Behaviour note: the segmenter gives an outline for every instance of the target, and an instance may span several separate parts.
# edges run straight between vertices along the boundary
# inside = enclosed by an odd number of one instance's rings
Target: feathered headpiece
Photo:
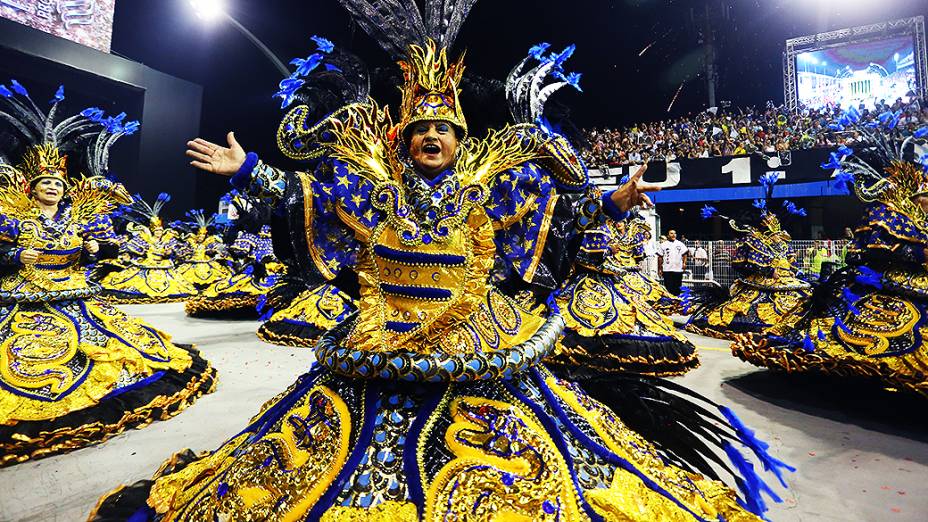
[[[33,101],[25,87],[15,80],[10,80],[11,88],[0,84],[0,107],[7,109],[0,112],[0,118],[15,128],[28,147],[18,167],[30,185],[43,178],[55,178],[69,186],[67,171],[67,154],[85,145],[88,140],[93,140],[87,147],[88,172],[92,176],[105,176],[108,169],[109,150],[120,137],[132,134],[139,129],[139,121],[124,122],[126,113],[107,118],[103,111],[97,108],[88,108],[78,114],[56,122],[56,117],[60,102],[65,99],[63,86],[59,87],[51,101],[51,107],[47,114]]]
[[[339,0],[358,24],[386,51],[398,61],[404,73],[399,125],[401,130],[418,121],[432,120],[445,121],[454,125],[461,131],[461,140],[467,135],[467,126],[459,101],[459,88],[463,69],[462,57],[449,62],[448,54],[464,21],[477,0],[425,0],[424,17],[414,0]]]
[[[789,236],[782,228],[773,199],[774,188],[778,179],[778,173],[767,173],[760,177],[759,182],[764,190],[764,197],[755,199],[752,206],[757,212],[756,226],[749,224],[750,219],[741,221],[719,214],[714,206],[706,204],[700,211],[702,219],[708,219],[717,216],[727,221],[733,230],[740,232],[755,234],[759,233],[770,238],[780,238],[788,240]],[[806,209],[797,207],[794,202],[784,199],[781,204],[781,212],[788,215],[801,216],[807,216]]]
[[[549,97],[562,88],[569,85],[582,92],[579,83],[582,74],[574,72],[565,73],[563,65],[575,50],[575,45],[570,45],[559,53],[545,54],[551,44],[547,43],[539,43],[529,49],[528,55],[509,73],[505,85],[506,95],[511,114],[516,123],[529,123],[538,125],[551,130],[544,119],[544,107]],[[527,69],[528,65],[535,62],[539,63]],[[545,82],[550,78],[554,78],[553,82]]]
[[[154,204],[150,205],[142,199],[140,194],[133,195],[133,204],[121,206],[114,215],[123,220],[151,227],[154,226],[162,226],[162,221],[160,217],[160,213],[165,204],[171,200],[171,195],[162,192],[157,197]]]
[[[834,176],[836,187],[848,190],[852,185],[859,199],[866,203],[879,201],[903,213],[924,218],[928,216],[914,200],[916,196],[928,194],[928,154],[916,159],[914,144],[928,137],[928,127],[922,127],[909,136],[904,136],[898,125],[901,111],[882,113],[875,121],[863,122],[859,111],[852,107],[829,127],[834,130],[854,129],[863,137],[857,151],[845,145],[830,153],[829,161],[821,165],[823,169],[835,171]]]
[[[424,18],[415,0],[339,0],[359,25],[386,51],[395,59],[404,59],[412,45],[423,46],[430,38],[441,50],[451,48],[464,21],[477,0],[425,0]]]
[[[476,0],[426,0],[424,18],[415,0],[339,0],[353,18],[393,58],[400,60],[404,71],[403,101],[401,107],[400,128],[423,119],[437,119],[450,122],[460,128],[463,139],[467,129],[458,98],[460,76],[464,69],[459,60],[449,65],[446,53],[453,43],[463,22]],[[281,99],[283,109],[290,106],[296,101],[300,103],[286,114],[278,130],[278,147],[289,159],[310,160],[319,157],[323,152],[322,144],[333,139],[325,122],[337,115],[337,110],[348,110],[352,105],[367,102],[370,87],[369,76],[362,62],[351,54],[339,49],[329,40],[314,35],[316,50],[305,58],[297,58],[289,62],[297,68],[291,75],[280,82],[279,90],[274,96]]]
[[[210,232],[216,224],[217,213],[207,215],[203,209],[195,209],[189,211],[184,215],[191,219],[188,221],[175,221],[170,224],[171,228],[182,231],[189,234],[204,233]]]

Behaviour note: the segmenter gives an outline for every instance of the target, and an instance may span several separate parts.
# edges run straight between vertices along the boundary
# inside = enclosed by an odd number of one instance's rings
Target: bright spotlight
[[[225,15],[225,0],[188,0],[188,2],[198,17],[206,21],[213,21],[222,17]]]

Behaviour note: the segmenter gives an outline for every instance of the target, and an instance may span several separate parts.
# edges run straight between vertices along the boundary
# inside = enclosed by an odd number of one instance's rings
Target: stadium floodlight
[[[187,1],[199,19],[210,22],[223,19],[233,26],[258,48],[283,76],[289,76],[290,72],[286,65],[257,37],[230,14],[226,10],[226,0],[189,0]]]
[[[189,5],[190,5],[197,17],[205,21],[211,22],[226,16],[225,6],[225,0],[188,0]]]

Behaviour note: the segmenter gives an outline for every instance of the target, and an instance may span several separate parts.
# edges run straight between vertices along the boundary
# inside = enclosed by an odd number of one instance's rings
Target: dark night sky
[[[555,98],[571,108],[572,120],[578,125],[617,125],[666,117],[668,104],[682,81],[686,81],[671,115],[700,110],[706,106],[706,91],[702,71],[699,21],[694,24],[691,10],[705,10],[706,0],[571,0],[481,0],[476,4],[457,41],[456,50],[466,48],[468,73],[500,79],[523,57],[530,45],[546,40],[558,49],[575,42],[578,48],[566,69],[583,73],[583,94],[563,90]],[[281,114],[278,102],[270,99],[280,78],[276,70],[244,37],[228,24],[206,25],[192,15],[185,0],[119,0],[116,8],[113,51],[138,62],[205,86],[202,136],[218,141],[227,129],[234,129],[244,146],[276,160],[274,133]],[[839,28],[928,13],[928,3],[919,0],[708,0],[715,10],[719,70],[718,97],[739,106],[782,101],[782,49],[787,38]],[[336,0],[228,0],[232,15],[256,34],[285,62],[296,56],[306,56],[313,48],[310,35],[321,34],[362,57],[371,68],[389,65],[388,58],[361,29],[353,30],[348,16]],[[489,110],[489,121],[503,113],[503,99],[491,108],[463,105],[470,120]],[[395,107],[398,97],[392,89],[377,93],[382,100]],[[649,50],[639,57],[639,51],[654,41]],[[729,5],[722,16],[721,6]]]

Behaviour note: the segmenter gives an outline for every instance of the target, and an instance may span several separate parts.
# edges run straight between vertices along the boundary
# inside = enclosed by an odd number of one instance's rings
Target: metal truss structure
[[[908,18],[843,29],[790,39],[786,41],[783,69],[784,101],[789,110],[798,110],[798,96],[796,70],[796,58],[798,54],[826,49],[847,44],[910,34],[913,38],[917,85],[916,95],[923,96],[928,95],[928,80],[928,51],[926,47],[925,21],[923,16]]]

